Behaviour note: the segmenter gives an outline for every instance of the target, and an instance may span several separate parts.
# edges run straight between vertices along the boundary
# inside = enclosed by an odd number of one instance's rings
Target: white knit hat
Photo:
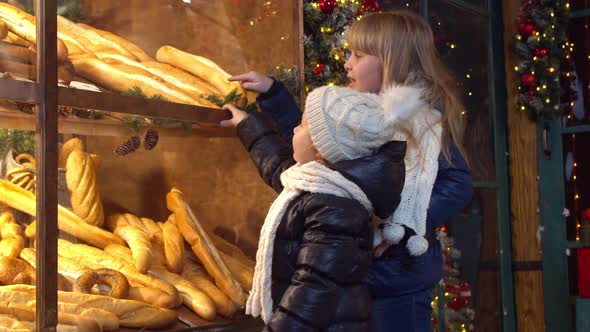
[[[392,138],[393,122],[383,110],[380,97],[376,94],[356,92],[347,88],[328,86],[323,86],[312,91],[308,96],[306,102],[305,109],[313,145],[327,162],[333,163],[343,160],[350,160],[370,155]]]

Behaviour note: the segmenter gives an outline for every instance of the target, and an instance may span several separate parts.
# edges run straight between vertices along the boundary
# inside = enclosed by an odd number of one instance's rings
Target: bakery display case
[[[233,130],[221,128],[218,123],[231,115],[219,106],[227,102],[254,112],[256,96],[227,80],[228,76],[252,70],[266,72],[279,65],[301,66],[301,1],[177,0],[141,1],[88,0],[0,1],[0,196],[0,267],[11,267],[11,273],[0,272],[0,326],[26,330],[117,331],[151,330],[234,331],[260,330],[260,322],[242,314],[252,280],[258,232],[275,194],[262,182]]]

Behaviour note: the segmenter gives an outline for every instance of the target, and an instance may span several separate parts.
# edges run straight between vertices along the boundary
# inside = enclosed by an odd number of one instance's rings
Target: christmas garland
[[[514,45],[516,52],[519,56],[519,60],[514,69],[519,76],[518,85],[518,105],[521,111],[529,111],[532,118],[557,116],[566,113],[570,110],[573,96],[571,92],[571,82],[574,78],[568,70],[563,70],[570,57],[571,47],[567,39],[566,31],[569,14],[569,5],[568,1],[550,0],[526,0],[522,2],[521,13],[518,19],[518,31],[514,38]]]

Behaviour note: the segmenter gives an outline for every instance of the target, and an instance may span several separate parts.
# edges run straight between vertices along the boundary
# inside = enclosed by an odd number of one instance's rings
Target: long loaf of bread
[[[172,86],[155,78],[150,74],[135,67],[118,61],[113,61],[108,59],[104,61],[92,56],[78,56],[71,59],[78,74],[83,77],[107,88],[120,92],[126,92],[138,86],[148,96],[160,95],[173,102],[194,105],[200,105],[196,100]]]
[[[58,246],[59,254],[72,259],[80,263],[93,269],[107,267],[118,271],[124,274],[132,285],[140,284],[146,286],[159,288],[165,292],[167,296],[160,301],[168,308],[173,308],[179,306],[182,302],[177,289],[172,285],[151,276],[139,273],[132,264],[111,255],[102,250],[90,246],[79,244],[74,244],[62,239],[58,239]]]
[[[130,52],[140,61],[153,61],[153,58],[148,55],[145,51],[135,44],[125,39],[110,32],[98,29],[88,25],[79,23],[77,25],[88,30],[95,32],[102,37],[114,43],[119,45],[125,49]],[[118,47],[113,47],[116,49]]]
[[[212,61],[206,58],[185,52],[177,49],[171,46],[162,46],[157,52],[156,57],[158,61],[172,65],[195,75],[204,80],[221,92],[224,96],[230,93],[232,90],[236,89],[239,94],[245,95],[244,91],[238,83],[228,81],[230,75],[224,71],[216,64]]]
[[[58,323],[61,324],[76,326],[79,331],[92,332],[99,332],[103,330],[96,320],[78,315],[70,314],[63,312],[58,312]],[[2,302],[0,302],[0,314],[6,314],[16,318],[19,320],[24,321],[35,322],[35,308],[25,304]]]
[[[190,244],[192,249],[209,274],[214,280],[219,289],[237,304],[241,306],[245,304],[247,297],[240,285],[234,278],[217,250],[200,224],[189,205],[185,202],[182,192],[173,187],[166,197],[167,206],[175,215],[175,222],[186,241]]]
[[[214,302],[204,292],[184,278],[179,275],[169,271],[162,265],[164,258],[157,255],[155,257],[154,263],[148,273],[175,286],[178,290],[184,304],[193,311],[204,319],[211,320],[215,318],[216,310]],[[107,252],[124,260],[128,261],[132,260],[131,255],[131,251],[126,247],[113,245],[106,248]]]
[[[164,246],[165,264],[170,271],[176,273],[181,273],[184,265],[184,254],[185,244],[184,239],[178,228],[174,223],[169,221],[161,223],[163,242]]]
[[[4,2],[0,2],[0,17],[7,25],[9,30],[15,34],[33,44],[36,44],[36,36],[35,17],[23,11],[18,8]],[[58,37],[57,46],[57,58],[59,63],[64,63],[68,57],[68,50],[65,44]]]
[[[74,213],[87,223],[101,228],[104,223],[104,213],[102,201],[99,190],[97,185],[96,172],[97,165],[89,153],[76,149],[69,154],[66,164],[66,180],[72,206]]]
[[[0,212],[0,235],[2,239],[0,241],[0,256],[7,256],[15,258],[19,256],[24,247],[24,239],[22,235],[22,227],[15,222],[13,213],[10,211],[6,211],[4,212]]]
[[[205,88],[207,86],[205,82],[200,81],[193,76],[187,73],[184,73],[188,76],[195,78],[190,85],[188,84],[184,84],[169,72],[155,69],[137,61],[127,58],[120,54],[116,54],[111,52],[95,52],[94,54],[101,60],[111,64],[123,63],[124,64],[135,68],[140,73],[153,78],[158,81],[166,84],[186,94],[198,102],[198,105],[216,108],[218,106],[206,99],[205,95],[214,93],[205,93],[210,90]],[[160,64],[162,65],[171,67],[177,71],[182,72],[183,71],[166,64]],[[186,75],[183,79],[187,79]]]
[[[219,288],[212,283],[207,273],[203,267],[191,261],[187,260],[181,276],[190,282],[210,297],[215,304],[216,309],[219,314],[226,317],[232,317],[236,312],[238,308],[236,304],[231,301],[228,297],[219,290]]]
[[[118,317],[120,326],[128,327],[154,329],[168,326],[176,321],[178,317],[175,311],[154,306],[143,302],[124,299],[116,299],[108,296],[70,292],[58,291],[58,301],[77,305],[77,310],[82,310],[90,308],[95,308],[109,311]],[[4,291],[10,291],[23,292],[33,296],[35,295],[36,290],[34,286],[22,285],[9,285],[7,286],[0,286],[0,294]]]
[[[103,248],[109,244],[124,244],[123,240],[112,233],[95,226],[86,223],[72,212],[58,204],[58,228],[63,231],[85,242],[93,245],[99,248]],[[36,200],[35,195],[30,192],[7,181],[0,179],[0,202],[1,202],[15,209],[26,213],[34,217],[36,214]]]

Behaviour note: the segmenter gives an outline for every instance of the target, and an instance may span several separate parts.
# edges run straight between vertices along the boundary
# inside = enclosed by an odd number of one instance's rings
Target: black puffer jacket
[[[370,223],[371,215],[358,201],[326,194],[304,193],[291,202],[278,228],[274,245],[272,275],[273,316],[267,327],[267,331],[367,331],[369,326],[371,299],[366,283],[367,275],[371,261],[372,228]],[[383,218],[392,214],[399,202],[405,174],[404,161],[406,142],[391,142],[382,147],[378,155],[350,161],[345,161],[329,166],[360,187],[371,201],[376,215]],[[282,189],[280,174],[295,163],[291,146],[282,141],[268,119],[263,114],[253,114],[238,125],[239,136],[257,166],[262,178],[279,193]]]

